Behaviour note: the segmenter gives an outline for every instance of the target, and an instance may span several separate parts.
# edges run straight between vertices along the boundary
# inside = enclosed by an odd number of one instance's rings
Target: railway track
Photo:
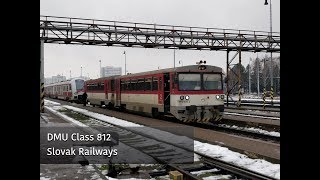
[[[254,117],[267,118],[278,120],[280,120],[280,112],[266,112],[262,111],[248,110],[243,110],[231,109],[225,108],[224,113],[224,114],[228,114],[239,115],[250,116]]]
[[[144,153],[153,158],[158,162],[165,165],[164,168],[167,173],[171,170],[176,170],[182,173],[186,179],[202,179],[191,173],[193,171],[216,168],[218,170],[217,174],[221,174],[228,175],[232,179],[237,179],[241,178],[248,179],[276,179],[265,175],[242,167],[217,159],[195,151],[180,145],[163,140],[142,132],[135,129],[130,128],[121,126],[114,124],[108,123],[102,120],[82,113],[78,111],[75,112],[85,116],[91,119],[83,123],[89,126],[97,125],[108,126],[114,126],[120,138],[119,141],[127,145]],[[192,168],[188,167],[184,164],[177,164],[173,163],[172,159],[176,159],[185,158],[185,152],[197,154],[199,157],[200,163],[193,167]],[[158,172],[158,174],[154,173],[150,175],[154,177],[162,174]],[[159,151],[155,151],[155,146],[157,150],[170,153],[159,153]],[[153,147],[149,145],[153,143]]]
[[[194,125],[202,128],[214,130],[223,132],[230,133],[237,135],[245,136],[251,138],[260,139],[266,141],[271,141],[276,143],[280,143],[280,137],[266,134],[259,133],[247,130],[231,128],[232,127],[227,127],[221,126],[218,124],[209,124],[205,123],[207,124],[196,124]]]
[[[168,116],[164,117],[161,117],[162,120],[170,121],[171,122],[179,123],[187,125],[191,125],[195,127],[203,128],[204,129],[208,129],[221,132],[230,133],[235,135],[242,136],[255,139],[260,139],[264,141],[269,141],[277,143],[280,143],[280,137],[256,132],[245,130],[241,129],[241,127],[237,129],[229,127],[219,126],[218,124],[208,123],[186,123],[176,120],[174,117]],[[62,102],[67,103],[67,102],[62,101]]]
[[[235,104],[237,103],[229,103],[229,104],[228,106],[226,102],[223,104],[225,104],[225,108],[227,109],[231,109],[248,110],[252,110],[263,111],[276,112],[280,112],[280,106],[276,106],[266,105],[264,109],[262,104],[254,104],[250,103],[252,104],[241,103],[241,106],[239,107]]]

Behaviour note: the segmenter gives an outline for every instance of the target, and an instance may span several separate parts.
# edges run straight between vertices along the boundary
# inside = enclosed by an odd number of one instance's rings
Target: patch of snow
[[[198,176],[202,174],[208,173],[211,172],[216,172],[221,171],[215,168],[214,169],[204,170],[189,172],[192,174],[194,174]]]
[[[40,177],[40,180],[51,180],[51,178],[49,177]]]
[[[214,176],[204,177],[201,179],[206,180],[217,180],[226,179],[230,179],[233,177],[230,175],[216,175]]]
[[[251,128],[243,127],[239,127],[235,125],[229,126],[231,125],[222,124],[218,126],[220,126],[230,128],[244,130],[248,131],[255,132],[262,134],[270,135],[273,136],[280,137],[280,133],[279,132],[271,131],[267,131],[259,128],[249,127]]]
[[[56,102],[45,99],[44,100],[45,105],[48,104],[57,105],[61,105],[61,104]]]
[[[60,110],[61,108],[61,106],[57,107],[54,109],[50,107],[46,106],[47,109],[54,114],[57,114],[55,115],[59,116],[64,119],[81,127],[88,127],[88,126],[72,118],[68,117],[68,116],[57,111],[55,109],[59,108]]]

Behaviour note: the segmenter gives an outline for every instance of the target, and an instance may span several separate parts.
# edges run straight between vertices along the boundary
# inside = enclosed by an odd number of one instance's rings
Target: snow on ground
[[[190,173],[193,174],[194,174],[198,176],[202,174],[208,173],[211,172],[218,172],[219,170],[215,168],[213,169],[206,170],[194,171]]]
[[[233,177],[230,175],[217,175],[215,176],[204,177],[201,179],[206,180],[217,180],[226,179],[230,179]]]
[[[40,177],[40,180],[51,180],[51,178],[49,177]]]
[[[200,156],[199,155],[194,153],[194,162],[200,161]]]
[[[45,105],[49,104],[48,105],[50,104],[55,105],[61,105],[61,104],[56,102],[45,99],[44,100]]]
[[[57,111],[57,109],[61,109],[61,106],[55,107],[54,108],[54,109],[50,107],[46,106],[47,110],[48,110],[53,113],[69,121],[70,122],[75,124],[81,127],[88,127],[88,126],[68,116],[64,114]]]
[[[280,179],[280,164],[273,164],[269,162],[262,159],[252,159],[245,155],[237,152],[234,152],[225,147],[221,147],[221,146],[204,143],[194,140],[194,147],[189,150],[193,150],[196,152],[204,154],[211,157],[217,158],[222,160],[254,171],[259,172],[266,175]],[[82,113],[90,117],[94,118],[99,119],[108,123],[120,126],[128,127],[144,127],[140,133],[146,134],[156,139],[163,141],[172,139],[174,136],[174,139],[181,139],[181,142],[177,143],[180,145],[186,142],[190,142],[190,139],[186,137],[181,138],[177,138],[176,135],[156,129],[144,126],[116,118],[107,116],[102,114],[91,112],[87,110],[78,108],[72,106],[64,105],[65,108],[70,109],[74,111]],[[185,147],[189,147],[191,146],[183,145]],[[134,130],[139,130],[138,128]],[[161,137],[161,139],[157,138]],[[161,136],[158,135],[161,134]]]
[[[267,131],[259,128],[255,128],[251,127],[250,128],[244,127],[239,127],[235,125],[229,126],[231,125],[224,124],[222,124],[218,126],[220,126],[230,128],[244,130],[248,131],[257,132],[263,134],[265,134],[273,136],[280,137],[280,133],[279,132],[271,131]]]
[[[243,154],[237,153],[239,152],[234,152],[225,147],[223,147],[206,143],[198,142],[200,141],[195,141],[194,148],[197,152],[208,155],[208,156],[220,159],[224,161],[229,162],[242,167],[270,176],[275,178],[280,179],[280,164],[273,164],[269,162],[262,159],[252,159]]]
[[[121,180],[146,180],[144,179],[130,178],[129,178],[121,178]],[[107,177],[107,176],[105,177],[109,180],[119,180],[117,178]],[[153,178],[149,179],[152,180],[156,180]]]

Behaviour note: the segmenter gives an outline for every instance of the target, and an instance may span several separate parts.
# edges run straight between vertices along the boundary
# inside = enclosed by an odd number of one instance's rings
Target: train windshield
[[[188,90],[193,90],[191,91],[197,90],[201,90],[201,78],[200,74],[186,74],[180,73],[179,76],[179,90],[187,91]]]
[[[76,88],[78,90],[83,90],[84,88],[84,80],[83,80],[77,79],[79,80],[75,80]]]
[[[222,88],[222,79],[221,74],[203,74],[203,86],[204,90],[221,90]]]

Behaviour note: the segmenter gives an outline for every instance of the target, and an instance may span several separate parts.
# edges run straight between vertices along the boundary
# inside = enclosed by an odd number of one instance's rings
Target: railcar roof
[[[208,65],[204,65],[206,66],[206,70],[199,70],[198,67],[200,65],[191,65],[187,66],[173,68],[170,68],[157,70],[144,72],[131,74],[121,76],[121,78],[131,77],[135,76],[151,74],[157,74],[171,72],[215,72],[220,73],[222,72],[222,68],[216,66]]]
[[[97,81],[110,79],[121,76],[119,75],[115,75],[113,76],[103,77],[95,79],[91,79],[86,81],[87,82]]]
[[[58,82],[45,85],[44,87],[48,87],[58,85],[62,85],[70,83],[72,80],[85,80],[82,78],[71,78],[73,79],[69,79],[65,81]]]

